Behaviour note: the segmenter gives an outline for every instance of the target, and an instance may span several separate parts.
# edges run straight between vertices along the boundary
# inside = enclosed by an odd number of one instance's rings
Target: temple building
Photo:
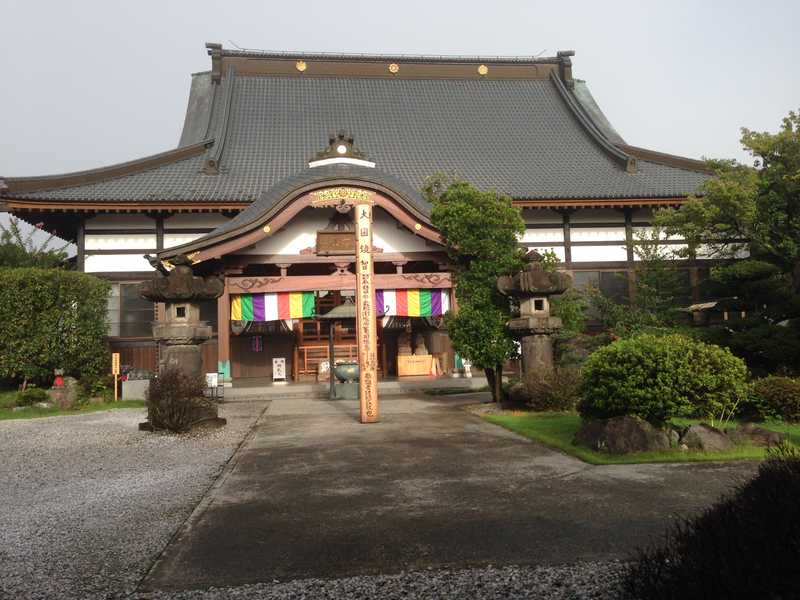
[[[206,44],[212,68],[193,75],[182,133],[177,148],[128,162],[70,174],[0,178],[0,200],[8,211],[77,243],[77,268],[113,282],[109,305],[109,343],[126,364],[154,370],[159,352],[151,336],[151,323],[165,308],[139,298],[136,285],[157,270],[168,271],[176,255],[189,257],[197,274],[223,274],[226,288],[221,299],[202,305],[202,318],[213,324],[215,337],[204,345],[204,368],[237,380],[273,377],[273,358],[284,359],[288,380],[314,379],[328,356],[329,332],[333,326],[337,356],[355,356],[355,332],[348,325],[318,318],[354,295],[357,252],[351,201],[371,204],[379,376],[386,377],[433,368],[448,373],[455,360],[441,317],[447,310],[456,309],[448,260],[421,189],[427,177],[442,172],[460,176],[479,187],[508,194],[522,211],[527,229],[519,243],[530,248],[553,249],[579,286],[593,284],[612,296],[625,297],[635,258],[631,245],[636,229],[648,228],[654,208],[680,205],[708,176],[704,163],[629,145],[608,122],[583,81],[573,77],[572,52],[559,52],[556,57],[404,56],[304,54],[228,50],[217,44]],[[687,281],[697,282],[702,275],[703,261],[686,261]],[[413,364],[401,359],[408,355],[422,357]]]

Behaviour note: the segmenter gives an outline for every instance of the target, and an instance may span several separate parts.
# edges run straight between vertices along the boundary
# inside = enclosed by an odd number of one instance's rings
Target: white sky
[[[188,95],[189,73],[210,69],[203,43],[213,41],[259,49],[346,52],[514,55],[554,54],[559,49],[575,49],[574,76],[585,80],[612,123],[630,144],[692,157],[730,157],[750,161],[739,147],[739,127],[775,131],[789,110],[800,108],[800,41],[796,30],[800,17],[800,2],[726,0],[637,2],[598,1],[584,2],[407,0],[360,2],[340,0],[292,2],[217,0],[170,1],[56,0],[0,0],[0,175],[15,176],[56,173],[111,164],[169,149],[177,145]]]

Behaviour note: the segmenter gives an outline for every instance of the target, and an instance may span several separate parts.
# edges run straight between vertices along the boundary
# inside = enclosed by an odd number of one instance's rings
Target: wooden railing
[[[329,360],[329,345],[307,345],[305,346],[296,346],[294,353],[294,379],[304,376],[316,376],[318,372],[319,364]],[[337,345],[334,348],[334,355],[336,360],[357,360],[357,345],[353,344]]]

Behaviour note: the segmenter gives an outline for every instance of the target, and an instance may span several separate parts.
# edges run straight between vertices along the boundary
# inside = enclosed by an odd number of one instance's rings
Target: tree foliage
[[[523,265],[518,239],[524,231],[524,223],[518,209],[513,206],[510,199],[493,191],[480,191],[468,183],[446,175],[437,175],[427,181],[424,192],[433,205],[432,221],[442,234],[447,252],[456,269],[454,274],[455,292],[459,307],[458,312],[447,314],[446,323],[455,349],[485,371],[493,388],[494,397],[498,401],[503,362],[514,355],[516,347],[505,326],[511,314],[510,300],[497,290],[497,277],[520,270]]]
[[[105,320],[109,283],[87,274],[56,269],[18,268],[14,269],[0,269],[0,377],[7,380],[51,383],[54,369],[62,367],[67,375],[77,376],[100,373],[108,367],[108,357],[104,341],[106,330]]]
[[[69,245],[51,234],[42,240],[37,241],[38,227],[31,229],[27,234],[23,232],[18,219],[11,217],[7,226],[0,222],[0,267],[28,267],[51,268],[64,266],[67,256],[65,249]]]
[[[791,277],[794,293],[800,293],[800,113],[790,112],[777,133],[756,132],[743,128],[741,140],[743,147],[755,158],[753,167],[742,165],[732,161],[708,161],[716,176],[703,183],[701,196],[691,198],[679,208],[660,211],[656,221],[668,231],[684,237],[688,242],[687,254],[702,253],[713,257],[728,258],[738,255],[745,248],[752,257],[772,264]]]

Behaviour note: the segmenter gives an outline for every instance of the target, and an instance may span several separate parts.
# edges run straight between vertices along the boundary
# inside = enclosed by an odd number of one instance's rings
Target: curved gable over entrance
[[[187,244],[171,248],[158,254],[159,259],[166,260],[183,253],[197,263],[231,254],[253,245],[278,232],[303,210],[310,207],[347,206],[355,201],[367,202],[382,209],[412,233],[437,244],[442,244],[442,237],[430,221],[430,204],[417,192],[396,178],[373,168],[342,164],[307,169],[261,194],[258,200],[236,217],[208,234]]]

